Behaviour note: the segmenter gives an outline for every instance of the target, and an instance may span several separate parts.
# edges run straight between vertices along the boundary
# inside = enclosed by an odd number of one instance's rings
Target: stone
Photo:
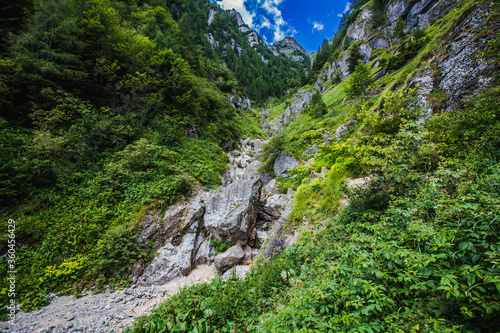
[[[210,249],[207,249],[207,238],[209,234],[203,231],[203,218],[205,210],[204,204],[208,199],[209,193],[201,190],[187,202],[180,202],[171,206],[166,212],[160,227],[152,237],[155,249],[159,248],[157,255],[145,269],[137,281],[140,285],[160,285],[179,277],[190,273],[196,261],[201,262],[210,255]]]
[[[186,137],[198,139],[199,137],[199,133],[196,127],[192,125],[187,125],[185,129],[185,135]]]
[[[257,160],[256,160],[248,164],[244,170],[245,174],[253,175],[254,176],[258,176],[258,169],[263,166],[263,163],[261,161]]]
[[[298,161],[291,155],[285,152],[282,152],[278,157],[275,162],[274,167],[274,171],[277,177],[286,177],[289,171],[299,165],[299,161]]]
[[[224,272],[234,266],[240,263],[244,258],[245,254],[240,244],[237,244],[232,247],[225,251],[226,252],[221,253],[214,257],[214,263],[219,271]]]
[[[313,145],[313,146],[309,148],[305,151],[304,150],[303,156],[305,157],[311,155],[313,155],[319,152],[320,149],[319,148],[317,145]]]
[[[255,224],[262,186],[262,180],[255,176],[247,175],[243,175],[243,177],[229,185],[222,191],[209,200],[204,217],[204,225],[211,234],[219,240],[225,243],[242,241],[246,242]]]
[[[364,178],[359,178],[347,181],[347,187],[350,188],[358,187],[363,188],[368,184],[371,179],[370,177],[362,177]]]
[[[419,122],[422,123],[426,120],[432,118],[433,111],[431,107],[427,101],[427,98],[434,88],[434,80],[433,73],[431,68],[426,68],[410,82],[409,86],[410,88],[417,87],[417,92],[418,94],[416,103],[421,105],[423,114],[419,119]]]
[[[276,185],[276,181],[277,180],[273,179],[264,187],[264,190],[269,193],[280,193],[279,188],[278,189]]]
[[[335,134],[334,140],[337,141],[344,135],[347,133],[350,128],[358,124],[359,122],[356,120],[352,120],[348,122],[347,122],[340,126],[336,129]]]
[[[314,164],[315,160],[316,159],[312,158],[308,160],[305,164],[306,167],[308,167],[312,165],[313,162]]]
[[[250,271],[250,267],[247,265],[237,265],[239,266],[234,266],[232,269],[228,270],[223,274],[222,278],[223,280],[227,280],[231,278],[242,279],[243,279],[247,276]]]

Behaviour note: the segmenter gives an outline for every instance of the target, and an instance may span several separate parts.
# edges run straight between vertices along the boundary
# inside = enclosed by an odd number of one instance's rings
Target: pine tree
[[[355,69],[359,62],[363,60],[363,55],[360,51],[360,47],[359,44],[355,44],[351,47],[351,51],[348,60],[348,69],[351,74]]]
[[[400,40],[404,38],[406,35],[405,29],[407,25],[405,20],[404,20],[401,18],[399,18],[396,23],[393,34],[392,33],[392,38],[396,38]]]
[[[373,81],[370,70],[369,66],[361,63],[355,68],[354,72],[351,76],[348,87],[347,86],[346,93],[347,97],[350,98],[361,96],[364,98],[364,94],[367,88]]]

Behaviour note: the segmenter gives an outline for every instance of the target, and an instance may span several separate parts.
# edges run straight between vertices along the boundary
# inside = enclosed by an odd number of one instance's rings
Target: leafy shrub
[[[234,245],[231,243],[224,243],[220,241],[217,239],[212,239],[211,242],[211,244],[214,248],[216,252],[216,254],[218,253],[222,253],[229,249],[229,248]]]
[[[110,230],[98,243],[96,249],[97,257],[93,274],[104,279],[112,277],[123,277],[132,264],[142,257],[142,253],[136,243],[135,234],[123,226],[118,227],[118,228]]]

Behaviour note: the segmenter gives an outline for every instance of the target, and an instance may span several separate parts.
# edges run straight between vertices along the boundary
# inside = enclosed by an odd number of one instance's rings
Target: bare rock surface
[[[240,244],[236,244],[224,252],[219,254],[214,257],[214,263],[217,268],[220,272],[224,272],[236,265],[240,263],[244,258],[245,254],[241,245]]]
[[[250,267],[247,265],[237,265],[239,266],[234,266],[233,268],[228,270],[223,274],[222,278],[223,280],[227,280],[231,278],[242,279],[243,279],[247,276],[250,271]]]
[[[206,212],[204,218],[204,225],[215,238],[225,243],[242,241],[246,242],[256,220],[256,209],[259,203],[262,186],[262,182],[259,177],[248,175],[244,175],[242,178],[229,185],[221,192],[211,198],[206,208]]]
[[[335,132],[334,140],[337,141],[344,135],[347,133],[350,128],[358,124],[359,122],[355,120],[354,120],[347,122],[337,128]]]
[[[299,165],[299,161],[298,161],[291,155],[285,152],[282,152],[278,157],[275,162],[274,167],[274,171],[277,177],[285,177],[291,169],[295,168]]]

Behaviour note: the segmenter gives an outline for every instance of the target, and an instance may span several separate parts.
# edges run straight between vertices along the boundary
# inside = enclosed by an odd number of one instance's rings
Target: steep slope
[[[393,20],[364,29],[372,20],[367,9],[380,12],[374,1],[360,7],[343,30],[339,45],[333,40],[328,48],[331,52],[313,83],[300,90],[293,98],[262,112],[268,120],[287,119],[268,128],[274,135],[264,149],[263,170],[281,175],[275,181],[281,190],[295,189],[294,208],[286,225],[279,229],[277,240],[293,230],[307,228],[298,242],[273,259],[256,265],[244,280],[215,281],[207,285],[188,289],[169,300],[154,315],[140,320],[131,332],[145,332],[149,329],[203,329],[209,332],[220,331],[292,332],[297,331],[324,332],[369,331],[439,332],[454,331],[495,332],[500,322],[499,237],[499,143],[500,92],[498,76],[500,6],[486,1],[439,2],[415,1],[390,1],[381,8]],[[388,41],[385,48],[374,49],[370,42],[375,35]],[[283,174],[277,168],[285,159],[296,167]],[[399,32],[396,26],[402,17],[411,23]],[[187,314],[184,321],[173,321],[174,314]],[[351,71],[348,67],[352,53],[356,58]],[[347,32],[359,40],[346,40]],[[279,253],[284,246],[273,248],[271,252]],[[420,13],[417,23],[413,23],[416,13]]]
[[[0,213],[2,217],[0,277],[4,282],[10,269],[7,262],[8,240],[7,226],[9,219],[16,220],[15,246],[18,268],[16,301],[25,310],[36,309],[48,302],[45,296],[48,292],[77,293],[90,286],[128,278],[134,263],[151,260],[155,254],[151,249],[141,249],[135,240],[146,209],[163,209],[188,196],[199,186],[218,186],[228,166],[226,151],[239,147],[241,138],[246,135],[263,136],[255,120],[255,112],[238,96],[242,90],[223,91],[233,73],[218,64],[218,59],[206,37],[209,11],[213,6],[209,1],[170,0],[158,5],[153,0],[130,4],[106,1],[69,1],[49,0],[37,2],[27,24],[13,36],[0,65],[1,144],[0,149]],[[4,283],[0,297],[4,305],[10,301]],[[230,104],[246,104],[239,111]],[[6,307],[1,307],[2,319],[7,313]]]

